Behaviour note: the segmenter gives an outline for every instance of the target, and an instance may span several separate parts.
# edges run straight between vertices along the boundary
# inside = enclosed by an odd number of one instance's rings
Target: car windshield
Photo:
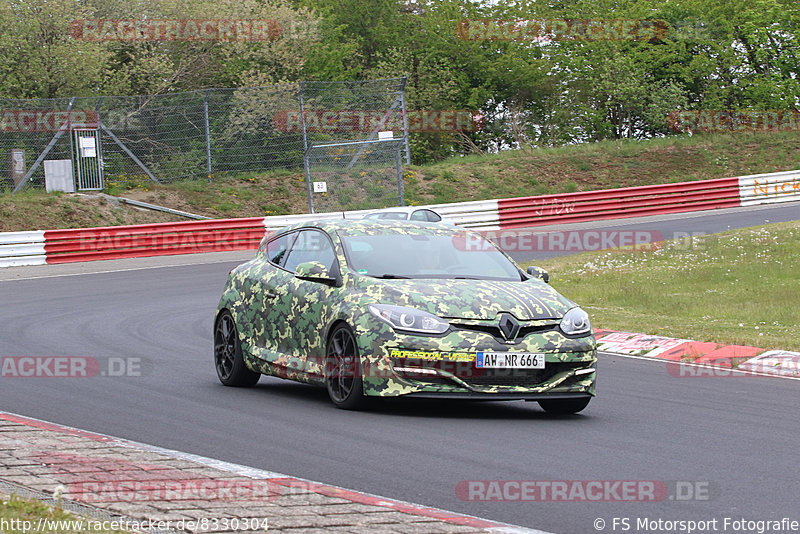
[[[403,212],[383,212],[378,214],[377,218],[383,219],[398,220],[404,220],[408,218],[407,213]]]
[[[343,235],[342,239],[349,267],[359,273],[380,278],[417,278],[482,279],[518,281],[522,279],[518,268],[492,244],[477,234],[460,232],[452,234],[420,234],[396,233],[376,235]]]

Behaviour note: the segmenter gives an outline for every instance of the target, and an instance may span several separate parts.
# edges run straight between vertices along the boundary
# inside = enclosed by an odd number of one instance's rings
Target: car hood
[[[437,279],[392,279],[388,280],[361,277],[359,283],[365,292],[377,302],[411,307],[427,311],[444,318],[483,319],[494,320],[500,312],[510,313],[520,320],[558,319],[577,304],[562,296],[550,286],[536,279],[520,282],[481,280]]]

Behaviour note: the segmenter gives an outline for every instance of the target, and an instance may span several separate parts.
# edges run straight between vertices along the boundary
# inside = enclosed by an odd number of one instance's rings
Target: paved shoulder
[[[11,492],[18,488],[43,495],[60,494],[66,502],[92,509],[128,524],[133,530],[150,531],[234,532],[258,531],[283,532],[335,532],[470,533],[497,532],[540,533],[538,531],[354,491],[280,474],[84,431],[0,411],[0,491]]]

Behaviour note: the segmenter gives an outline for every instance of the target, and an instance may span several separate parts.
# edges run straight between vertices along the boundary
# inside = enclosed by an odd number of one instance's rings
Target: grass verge
[[[800,351],[800,338],[797,333],[800,322],[800,282],[800,221],[737,230],[691,239],[669,241],[655,251],[607,251],[532,262],[550,271],[552,285],[587,310],[595,327],[731,344]]]
[[[109,226],[175,221],[187,219],[169,214],[114,205],[96,195],[75,195],[60,193],[46,193],[40,190],[28,189],[12,196],[8,193],[0,195],[0,232],[9,231],[41,230],[63,228],[75,228]]]
[[[735,176],[800,169],[800,132],[749,133],[678,136],[642,141],[629,140],[611,141],[555,148],[518,150],[453,158],[433,164],[407,167],[403,174],[406,203],[416,205],[564,193]],[[308,212],[306,186],[302,168],[226,176],[214,176],[211,184],[206,177],[173,183],[153,184],[145,174],[111,177],[105,193],[216,218],[250,217]],[[102,200],[73,195],[53,195],[36,188],[12,196],[0,177],[0,231],[106,226],[172,220],[157,212],[143,212],[127,207],[118,209]],[[393,184],[379,188],[371,181],[356,175],[340,182],[335,205],[327,198],[322,210],[376,208],[394,201]]]
[[[49,506],[35,499],[25,499],[13,495],[0,497],[0,519],[2,531],[8,534],[28,534],[35,531],[57,534],[130,534],[124,530],[110,530],[104,527],[114,526],[108,522],[104,525],[102,521],[78,516],[57,507]]]

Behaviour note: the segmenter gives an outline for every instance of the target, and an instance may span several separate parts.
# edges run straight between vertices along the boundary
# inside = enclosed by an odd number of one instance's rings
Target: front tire
[[[227,386],[248,387],[255,385],[260,378],[260,374],[252,371],[246,367],[242,354],[241,344],[233,317],[229,310],[224,310],[217,318],[214,334],[214,357],[217,374],[221,383]]]
[[[325,364],[326,386],[330,399],[336,407],[348,410],[356,410],[365,406],[366,400],[363,394],[363,384],[361,373],[360,358],[355,336],[350,327],[345,324],[340,324],[333,330],[327,347]]]
[[[561,415],[578,413],[588,406],[588,405],[592,397],[585,397],[587,398],[567,399],[553,399],[539,400],[538,403],[543,410],[548,413]]]

